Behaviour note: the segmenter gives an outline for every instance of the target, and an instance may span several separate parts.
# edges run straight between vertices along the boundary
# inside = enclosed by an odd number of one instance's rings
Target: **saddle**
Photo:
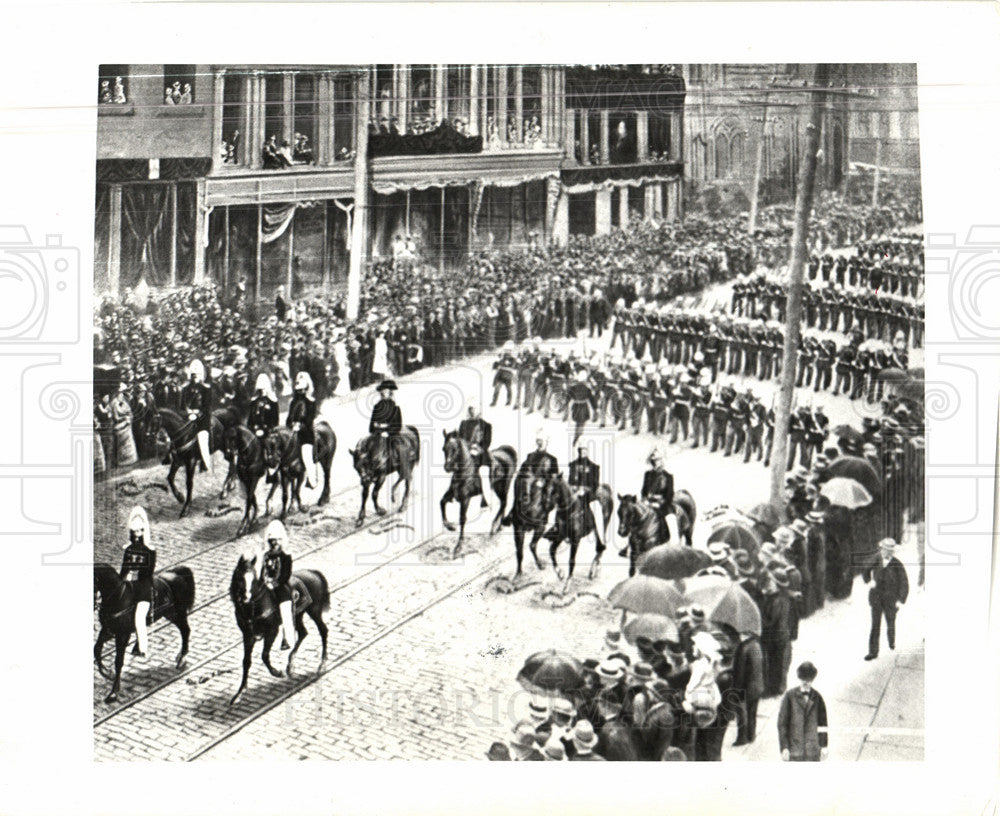
[[[293,610],[296,615],[304,611],[311,605],[313,600],[304,583],[298,578],[293,575],[289,580],[289,587],[291,591],[292,597]]]

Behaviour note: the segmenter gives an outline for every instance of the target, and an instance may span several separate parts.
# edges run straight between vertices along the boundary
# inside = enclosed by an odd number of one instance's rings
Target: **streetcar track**
[[[220,745],[246,727],[270,712],[297,694],[368,649],[386,637],[498,567],[507,558],[506,554],[493,559],[482,569],[460,583],[434,596],[430,601],[391,624],[385,627],[365,641],[333,661],[329,666],[318,671],[263,705],[226,729],[221,735],[212,739],[187,756],[184,761],[188,762],[196,760]],[[425,543],[435,540],[431,538]]]
[[[217,650],[199,662],[184,669],[118,706],[100,718],[93,721],[94,728],[110,721],[139,703],[158,693],[222,656],[223,654],[243,645],[243,640],[241,639]],[[386,561],[374,565],[369,569],[330,587],[329,591],[330,597],[398,560],[450,533],[446,530],[420,541]],[[306,553],[310,554],[342,539],[337,539]],[[374,525],[374,519],[372,525],[366,525],[355,529],[352,533]],[[228,597],[228,593],[224,593],[223,597]]]

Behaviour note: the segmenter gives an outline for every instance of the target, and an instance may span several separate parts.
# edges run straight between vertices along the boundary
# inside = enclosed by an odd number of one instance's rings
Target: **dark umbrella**
[[[742,524],[733,521],[714,528],[708,538],[708,543],[719,542],[726,543],[733,550],[742,549],[752,556],[756,556],[761,543],[755,532]]]
[[[823,482],[838,477],[852,479],[860,483],[874,499],[882,495],[882,481],[874,467],[866,460],[860,457],[846,455],[835,458],[825,470],[823,476]]]
[[[843,424],[835,427],[832,431],[833,435],[841,439],[850,441],[852,444],[863,445],[865,439],[862,433],[856,427],[849,425]]]
[[[638,561],[638,573],[643,576],[653,576],[667,581],[690,576],[712,563],[710,556],[703,551],[685,545],[668,543],[651,548]]]
[[[780,525],[782,521],[778,512],[771,504],[765,503],[757,505],[747,513],[748,517],[762,525],[773,529]]]
[[[562,692],[575,691],[583,685],[583,665],[570,655],[550,649],[529,656],[517,676],[517,681],[527,690],[533,693],[550,694],[554,692]]]
[[[667,580],[649,575],[639,574],[625,580],[614,587],[608,597],[614,607],[638,614],[647,613],[663,614],[673,616],[681,603],[682,593]]]
[[[918,380],[907,380],[896,385],[895,391],[898,396],[917,403],[922,406],[925,398],[925,383],[922,378]]]
[[[882,370],[878,375],[877,379],[884,382],[902,382],[909,379],[909,375],[904,371],[896,367],[890,367]]]
[[[684,603],[700,605],[705,611],[707,618],[718,623],[730,625],[740,633],[751,632],[759,636],[761,632],[761,619],[759,609],[749,594],[736,582],[715,576],[689,578],[685,583]]]

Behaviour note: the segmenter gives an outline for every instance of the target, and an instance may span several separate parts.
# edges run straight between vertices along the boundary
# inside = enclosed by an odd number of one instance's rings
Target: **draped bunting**
[[[556,212],[559,198],[563,193],[562,185],[559,179],[551,178],[547,182],[547,194],[546,198],[547,204],[546,222],[550,224],[554,222]]]
[[[631,187],[640,187],[649,184],[678,181],[679,176],[645,176],[632,179],[614,180],[608,179],[596,182],[562,186],[563,193],[575,194],[605,190],[626,186]]]
[[[337,199],[332,199],[337,208],[344,212],[346,216],[345,250],[349,252],[352,238],[352,216],[355,203],[343,204]]]
[[[558,171],[547,170],[516,176],[511,176],[501,173],[494,175],[481,172],[478,178],[471,178],[467,176],[426,178],[414,178],[391,181],[381,181],[373,180],[372,187],[377,194],[384,195],[391,195],[409,190],[423,191],[434,188],[470,186],[475,184],[500,187],[514,187],[531,182],[559,177]]]
[[[641,164],[617,165],[603,165],[565,169],[562,173],[562,181],[567,186],[608,182],[632,182],[636,184],[645,183],[652,179],[664,181],[681,176],[683,168],[682,163],[670,162],[646,162]]]
[[[482,151],[483,141],[481,136],[466,136],[458,132],[448,122],[444,122],[435,129],[425,133],[404,135],[387,133],[370,134],[368,138],[368,153],[371,158],[386,156],[413,155],[462,154],[478,153]]]
[[[479,215],[482,204],[483,196],[485,189],[485,185],[481,182],[477,181],[472,183],[470,193],[473,197],[473,209],[471,223],[471,232],[473,236],[478,235],[477,231]]]
[[[96,177],[97,182],[118,183],[132,181],[147,180],[149,173],[149,165],[147,160],[123,159],[109,159],[107,160],[97,160]]]
[[[267,205],[263,206],[261,241],[264,244],[272,243],[280,238],[288,228],[294,216],[296,208],[295,202],[290,204]]]
[[[123,231],[121,274],[120,281],[123,286],[132,286],[144,276],[151,285],[166,285],[169,281],[169,258],[171,234],[170,228],[169,189],[168,185],[125,185],[122,189],[122,220],[125,227]]]

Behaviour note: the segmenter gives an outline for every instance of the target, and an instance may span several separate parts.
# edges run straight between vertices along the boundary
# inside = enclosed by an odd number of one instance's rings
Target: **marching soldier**
[[[744,447],[744,463],[748,463],[752,454],[756,451],[757,461],[761,461],[763,454],[763,436],[766,417],[766,411],[763,406],[755,397],[752,390],[746,392],[748,403],[746,430],[746,439]]]
[[[527,407],[530,413],[534,395],[532,385],[534,376],[538,363],[538,344],[541,340],[537,337],[530,341],[526,339],[523,343],[521,351],[517,361],[517,398],[516,403],[518,410]]]
[[[713,396],[708,383],[712,379],[710,377],[702,379],[702,385],[693,393],[692,416],[692,431],[694,440],[691,448],[697,448],[701,445],[708,446],[709,436],[709,421]]]
[[[586,422],[591,419],[592,412],[596,414],[597,406],[596,398],[588,383],[588,375],[586,369],[581,369],[575,376],[575,381],[569,384],[567,391],[567,403],[565,420],[572,418],[574,425],[574,435],[572,443],[574,447],[582,436]]]
[[[490,468],[489,457],[489,449],[492,442],[492,425],[483,419],[477,402],[471,400],[467,407],[468,417],[459,424],[458,435],[469,444],[473,465],[477,471],[481,500],[481,507],[486,508],[488,504],[487,495]]]
[[[631,419],[636,436],[640,431],[641,421],[644,404],[640,374],[640,365],[638,360],[633,358],[629,363],[627,372],[622,384],[622,394],[624,403],[619,430],[625,430],[626,422]]]
[[[692,379],[686,372],[681,375],[670,413],[671,444],[676,444],[679,431],[683,431],[685,442],[688,438],[690,427],[690,413],[694,395],[691,385]]]
[[[726,397],[727,388],[720,388],[709,403],[709,414],[711,421],[711,428],[712,436],[710,452],[713,453],[725,446],[726,428],[729,412],[729,401]]]
[[[828,389],[832,378],[832,369],[834,356],[836,352],[836,347],[834,341],[827,339],[818,343],[816,351],[814,392]]]
[[[731,402],[728,411],[728,420],[726,434],[726,444],[724,456],[728,457],[734,452],[738,454],[742,449],[745,439],[745,432],[749,412],[747,404],[741,395],[737,394]]]
[[[493,383],[493,394],[490,407],[496,407],[501,387],[505,388],[507,396],[506,406],[510,408],[514,389],[514,378],[518,365],[515,355],[515,347],[513,341],[508,340],[504,344],[500,358],[492,364],[495,371]]]

